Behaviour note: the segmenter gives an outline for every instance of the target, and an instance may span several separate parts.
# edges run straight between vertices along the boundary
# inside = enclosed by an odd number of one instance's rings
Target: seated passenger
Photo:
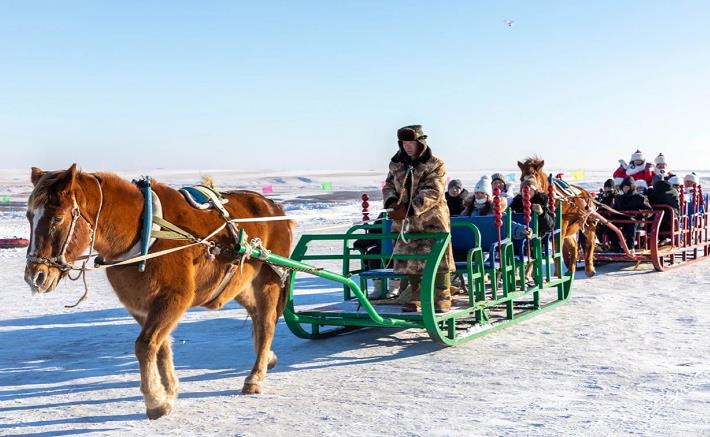
[[[617,197],[614,206],[617,211],[643,211],[652,209],[647,198],[643,195],[636,192],[635,179],[631,176],[627,176],[622,182],[620,188],[622,193]],[[621,230],[627,245],[632,251],[635,247],[635,236],[638,224],[634,223],[626,223],[620,225]],[[612,243],[615,249],[619,251],[621,248],[615,234]]]
[[[645,180],[641,179],[641,180],[636,181],[636,192],[640,194],[645,195],[647,194],[647,190],[649,190],[649,187]]]
[[[511,210],[516,213],[523,213],[523,200],[522,189],[526,186],[530,186],[530,198],[532,211],[538,215],[538,232],[541,238],[545,237],[554,227],[554,214],[550,209],[548,195],[538,191],[533,179],[526,179],[521,185],[521,193],[515,196],[510,206]]]
[[[696,173],[695,172],[691,172],[684,177],[684,186],[686,190],[686,194],[692,188],[697,188],[697,187],[700,183],[700,179]]]
[[[686,199],[690,199],[695,189],[697,195],[701,194],[698,191],[700,184],[700,178],[695,172],[691,172],[685,176],[684,181],[684,187],[685,191]],[[704,213],[706,206],[702,200],[696,209],[697,212]]]
[[[606,206],[613,207],[614,201],[616,196],[618,192],[613,179],[607,179],[604,184],[603,188],[597,198],[600,202],[606,205]],[[606,210],[601,209],[600,212],[601,213]]]
[[[679,192],[683,189],[684,184],[681,180],[677,175],[674,175],[667,180],[669,184]]]
[[[668,206],[672,207],[677,217],[680,212],[679,193],[668,181],[662,180],[658,180],[648,197],[650,205],[655,206]],[[660,230],[664,235],[664,237],[670,236],[671,230],[672,219],[671,215],[666,213],[661,221]],[[661,238],[663,241],[665,238]]]
[[[487,176],[483,176],[476,185],[474,191],[474,195],[470,197],[466,203],[466,207],[463,216],[486,216],[494,214],[494,209],[491,180]],[[511,239],[518,240],[531,237],[533,231],[523,225],[512,221],[512,232]],[[505,198],[501,197],[501,211],[503,211],[508,207]]]
[[[654,183],[656,178],[665,179],[669,177],[673,176],[673,173],[668,170],[668,166],[665,157],[662,153],[658,153],[660,154],[654,160],[655,165],[654,174]]]
[[[605,181],[603,188],[597,197],[597,200],[602,204],[612,209],[618,192],[612,178]],[[606,240],[611,241],[613,232],[607,227],[603,225],[599,225],[597,228],[597,235],[600,242],[604,242],[605,240],[604,236],[607,236]],[[608,219],[613,218],[614,214],[607,209],[600,207],[598,211],[600,215]]]
[[[494,191],[497,187],[501,192],[501,196],[505,198],[508,205],[511,204],[514,196],[513,191],[513,183],[506,182],[505,177],[502,173],[494,173],[491,177],[491,184]]]
[[[641,151],[637,150],[631,157],[630,163],[628,164],[623,160],[619,160],[620,166],[614,173],[613,176],[615,182],[617,186],[621,184],[625,177],[629,176],[633,176],[635,181],[641,180],[641,179],[645,180],[647,184],[652,184],[653,178],[653,165],[646,162]]]
[[[463,189],[462,182],[460,179],[454,179],[449,182],[447,191],[445,194],[447,205],[451,216],[456,216],[461,214],[464,210],[464,202],[469,195],[467,190]]]
[[[492,198],[493,198],[491,181],[487,175],[484,175],[476,184],[472,195],[467,198],[464,204],[465,208],[462,215],[467,216],[485,216],[493,214],[493,205]],[[507,206],[507,202],[505,205],[501,204],[501,210],[504,210]],[[500,198],[503,202],[504,198]]]

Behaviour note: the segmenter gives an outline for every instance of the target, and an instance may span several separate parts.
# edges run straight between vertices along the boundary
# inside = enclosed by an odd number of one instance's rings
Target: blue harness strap
[[[152,196],[151,181],[149,176],[146,176],[136,182],[136,184],[141,190],[144,197],[144,208],[143,212],[140,250],[141,256],[147,255],[150,244],[152,227],[153,223],[153,201]],[[146,267],[146,260],[140,262],[138,268],[140,272],[144,272]]]

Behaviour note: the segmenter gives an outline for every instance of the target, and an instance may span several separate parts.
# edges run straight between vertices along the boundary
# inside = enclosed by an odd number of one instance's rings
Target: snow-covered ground
[[[268,375],[264,395],[241,396],[241,385],[253,362],[250,321],[242,308],[232,303],[219,312],[191,310],[174,333],[174,358],[182,389],[174,413],[155,422],[145,418],[133,345],[139,329],[119,303],[102,273],[90,273],[90,299],[73,310],[64,309],[82,293],[80,283],[64,283],[51,294],[33,297],[23,280],[24,250],[2,250],[0,260],[0,435],[258,435],[557,435],[710,435],[710,261],[665,273],[656,273],[647,265],[635,270],[628,264],[601,266],[593,280],[578,275],[568,304],[508,329],[455,348],[441,348],[418,330],[363,330],[321,341],[308,341],[295,338],[281,321],[274,344],[280,363]],[[266,175],[214,174],[218,186],[258,189],[269,178],[283,178],[283,200],[322,194],[319,184],[331,180],[335,189],[353,193],[350,198],[311,200],[291,210],[296,214],[352,210],[359,206],[358,191],[378,191],[380,173],[314,174],[303,173]],[[339,297],[339,289],[319,279],[301,277],[297,287],[312,302],[330,303]],[[6,212],[0,219],[0,235],[28,236],[23,212]],[[30,186],[9,172],[0,174],[0,186],[20,197]],[[156,176],[176,185],[198,181],[199,173],[166,174]],[[299,229],[339,222],[343,219],[327,218],[299,224]],[[463,177],[465,186],[472,186],[479,175],[473,172]],[[588,183],[597,184],[606,175],[600,174]]]

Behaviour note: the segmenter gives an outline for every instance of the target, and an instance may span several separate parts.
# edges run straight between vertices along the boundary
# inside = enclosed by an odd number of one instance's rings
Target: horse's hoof
[[[156,408],[147,409],[146,412],[147,417],[151,420],[155,420],[171,413],[173,407],[172,403],[166,403]]]
[[[253,383],[245,382],[242,391],[243,394],[259,394],[262,392],[262,388],[260,383]]]
[[[269,362],[268,360],[267,368],[270,369],[274,368],[276,365],[278,361],[278,358],[276,354],[272,351],[270,351]]]
[[[595,270],[586,270],[585,272],[587,277],[591,278],[591,277],[595,276],[596,272]]]

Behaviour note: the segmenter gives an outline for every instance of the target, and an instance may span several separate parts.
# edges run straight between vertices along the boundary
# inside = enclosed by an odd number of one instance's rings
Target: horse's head
[[[27,217],[31,227],[30,244],[28,248],[25,279],[33,292],[45,293],[54,290],[59,282],[71,269],[71,264],[88,246],[91,238],[92,230],[91,223],[84,214],[80,206],[86,206],[86,196],[79,183],[80,175],[75,163],[68,170],[46,171],[32,167],[31,180],[34,187],[28,201]]]
[[[518,161],[517,164],[521,171],[521,175],[520,179],[521,187],[526,184],[531,184],[538,190],[546,190],[548,183],[546,175],[543,169],[544,165],[544,160],[536,156],[525,158],[524,162]]]

